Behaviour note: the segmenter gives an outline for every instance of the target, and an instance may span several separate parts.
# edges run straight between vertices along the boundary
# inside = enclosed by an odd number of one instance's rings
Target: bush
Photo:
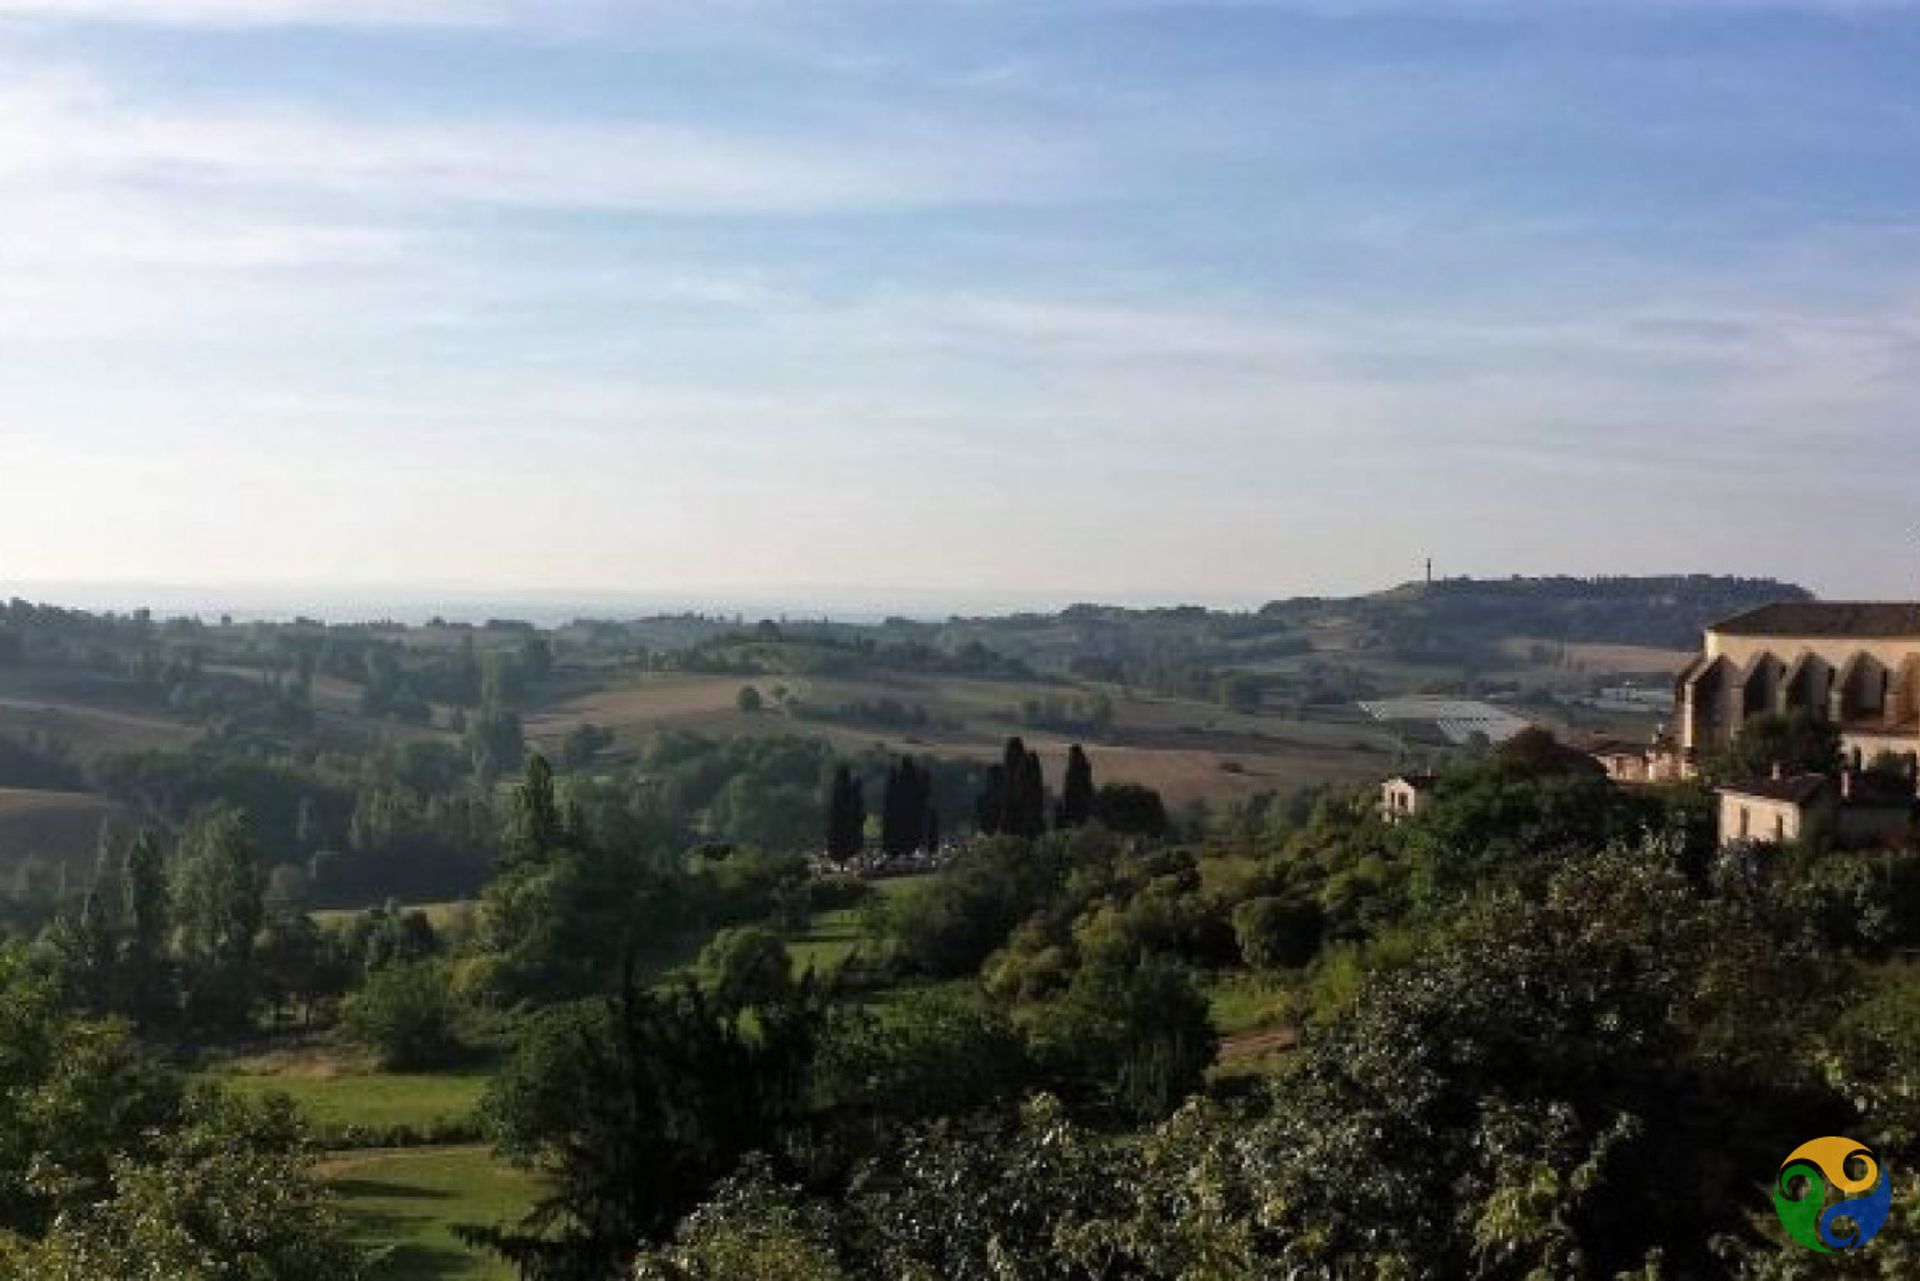
[[[721,1009],[736,1010],[775,1003],[785,998],[792,990],[791,961],[786,944],[778,934],[757,925],[722,930],[705,946],[697,963],[702,979]]]
[[[1262,896],[1243,903],[1233,913],[1233,928],[1243,957],[1251,967],[1262,970],[1294,968],[1309,963],[1318,952],[1324,923],[1320,908],[1311,902]]]
[[[345,1013],[348,1033],[370,1049],[386,1070],[418,1070],[444,1067],[458,1060],[465,1051],[460,1036],[461,1011],[447,967],[433,962],[409,962],[390,966],[371,974],[363,988],[348,1000]]]

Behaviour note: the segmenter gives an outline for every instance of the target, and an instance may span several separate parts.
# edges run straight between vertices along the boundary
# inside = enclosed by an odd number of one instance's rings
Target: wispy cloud
[[[450,26],[489,25],[500,21],[520,7],[511,0],[0,0],[0,17],[60,22],[96,22],[248,28],[289,25],[387,27],[417,25]]]

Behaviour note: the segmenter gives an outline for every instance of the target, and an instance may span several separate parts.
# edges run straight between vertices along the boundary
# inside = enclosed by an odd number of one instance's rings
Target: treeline
[[[883,671],[1021,680],[1033,678],[1033,670],[1023,662],[1008,658],[975,641],[943,647],[917,640],[890,642],[865,630],[842,625],[781,624],[765,619],[752,629],[727,633],[701,640],[678,652],[654,656],[655,665],[663,669],[722,675],[761,676],[795,675],[828,676]]]

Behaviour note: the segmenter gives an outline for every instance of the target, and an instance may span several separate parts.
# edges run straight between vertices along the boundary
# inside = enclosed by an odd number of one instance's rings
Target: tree
[[[828,855],[843,863],[857,856],[863,848],[866,817],[862,788],[847,765],[839,765],[834,769],[829,796],[826,843]]]
[[[586,721],[569,732],[563,741],[561,756],[563,766],[569,770],[580,770],[593,763],[597,756],[614,742],[613,731]]]
[[[1673,867],[1676,853],[1664,843],[1574,860],[1533,893],[1501,892],[1408,963],[1368,983],[1350,1009],[1309,1042],[1277,1090],[1286,1102],[1253,1139],[1265,1204],[1281,1208],[1270,1226],[1286,1244],[1273,1273],[1319,1273],[1361,1253],[1406,1275],[1621,1276],[1659,1266],[1661,1276],[1728,1276],[1722,1245],[1756,1240],[1751,1212],[1754,1171],[1777,1169],[1781,1134],[1849,1134],[1860,1118],[1820,1076],[1812,1045],[1830,970],[1731,898],[1703,899]],[[1657,1179],[1669,1192],[1649,1199],[1644,1188]]]
[[[1065,828],[1080,827],[1091,818],[1095,793],[1091,763],[1082,747],[1077,743],[1070,748],[1057,815],[1056,826]]]
[[[350,1034],[373,1051],[382,1068],[393,1071],[421,1071],[444,1067],[458,1060],[464,1050],[460,1033],[461,1014],[445,965],[427,960],[391,965],[372,973],[346,1004],[345,1023]]]
[[[525,781],[514,795],[507,850],[497,873],[483,890],[480,917],[482,938],[495,954],[494,971],[504,996],[576,996],[605,990],[617,979],[620,957],[653,945],[652,932],[663,927],[670,888],[659,871],[630,850],[590,837],[578,808],[561,805],[550,768],[537,754],[527,765]]]
[[[1236,940],[1247,964],[1262,971],[1293,968],[1307,964],[1318,953],[1324,926],[1323,915],[1318,905],[1309,900],[1272,897],[1259,897],[1245,901],[1235,908],[1232,919]]]
[[[757,714],[763,709],[764,699],[757,687],[750,685],[742,685],[736,697],[736,706],[742,713]]]
[[[895,856],[909,855],[925,845],[928,830],[932,780],[930,773],[916,767],[910,758],[903,757],[888,773],[883,798],[881,844],[886,853]]]
[[[696,966],[704,983],[722,1009],[736,1011],[777,1004],[790,996],[793,986],[791,961],[786,944],[778,934],[758,925],[721,930],[703,949]]]
[[[1786,714],[1766,713],[1744,722],[1730,747],[1707,762],[1707,772],[1717,779],[1732,780],[1767,777],[1776,766],[1788,774],[1810,772],[1831,774],[1840,768],[1842,757],[1839,729],[1830,722],[1804,709],[1796,709]]]
[[[124,916],[126,923],[125,962],[127,1000],[131,1016],[139,1030],[150,1033],[161,1019],[169,987],[165,963],[170,921],[167,876],[160,844],[152,831],[145,831],[128,847],[121,885],[125,898]]]
[[[0,1245],[0,1275],[31,1277],[38,1281],[101,1281],[105,1278],[165,1277],[169,1281],[239,1281],[242,1277],[287,1281],[355,1281],[369,1274],[369,1260],[350,1240],[329,1192],[314,1176],[288,1101],[249,1103],[208,1092],[191,1100],[185,1123],[149,1156],[116,1158],[105,1198],[80,1206],[57,1223],[47,1238],[21,1250],[12,1261]]]
[[[521,767],[525,756],[525,741],[519,717],[498,700],[489,700],[468,721],[465,740],[476,777],[484,786],[488,786]]]
[[[985,836],[995,836],[1006,830],[1007,787],[1005,769],[998,763],[987,768],[976,802],[975,820],[978,831]]]
[[[1142,784],[1103,784],[1095,795],[1092,813],[1096,820],[1115,833],[1156,837],[1166,836],[1169,826],[1165,806],[1158,792]]]
[[[29,970],[23,948],[0,946],[0,1240],[10,1231],[36,1237],[47,1230],[59,1215],[104,1194],[116,1156],[149,1153],[160,1132],[176,1122],[180,1098],[179,1079],[140,1046],[120,1023],[77,1019],[65,1005],[53,981]]]
[[[640,989],[630,979],[615,998],[555,1008],[538,1019],[488,1094],[482,1110],[504,1154],[544,1172],[549,1190],[518,1230],[469,1232],[537,1278],[601,1279],[627,1264],[644,1243],[665,1241],[677,1223],[750,1151],[770,1149],[801,1117],[805,1077],[821,1017],[818,1002],[802,990],[791,1003],[755,1008],[751,1029],[691,983],[658,992]]]
[[[1200,1090],[1218,1049],[1207,1003],[1181,968],[1159,957],[1148,957],[1135,966],[1099,962],[1083,966],[1040,1026],[1036,1051],[1067,1096],[1138,1122],[1163,1118]]]
[[[1029,839],[1037,838],[1046,831],[1045,813],[1046,809],[1044,777],[1038,753],[1026,750],[1018,737],[1009,741],[1005,766],[1009,780],[1008,829],[1011,834]]]
[[[192,824],[181,839],[173,896],[179,933],[179,952],[185,968],[190,1012],[198,1021],[230,1026],[245,1020],[255,995],[254,944],[265,918],[265,867],[244,815],[231,808],[219,808]]]

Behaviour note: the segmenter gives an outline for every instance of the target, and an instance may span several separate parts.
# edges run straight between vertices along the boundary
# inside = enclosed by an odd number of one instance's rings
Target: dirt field
[[[1569,644],[1564,646],[1567,662],[1585,675],[1659,673],[1676,674],[1695,656],[1693,652],[1642,646],[1605,644]],[[1518,657],[1527,657],[1535,645],[1558,649],[1560,643],[1516,637],[1503,642],[1501,649]]]
[[[1081,693],[1069,689],[1013,682],[915,676],[844,679],[651,676],[617,689],[594,691],[544,710],[526,720],[530,740],[551,748],[572,727],[586,720],[612,729],[620,747],[636,747],[657,730],[680,727],[715,734],[793,734],[819,738],[848,753],[880,748],[983,761],[997,758],[1008,734],[1019,733],[1041,754],[1049,777],[1059,778],[1073,735],[1021,728],[1012,717],[1023,700]],[[1234,713],[1212,705],[1174,699],[1117,697],[1112,731],[1084,739],[1101,780],[1138,782],[1156,788],[1175,807],[1199,799],[1218,802],[1266,790],[1289,791],[1319,783],[1367,780],[1390,766],[1391,739],[1375,727],[1326,724]],[[783,683],[794,697],[822,706],[885,698],[926,708],[933,724],[913,729],[797,719],[773,707],[772,690]],[[768,711],[742,714],[735,701],[742,684],[754,684],[768,700]]]

